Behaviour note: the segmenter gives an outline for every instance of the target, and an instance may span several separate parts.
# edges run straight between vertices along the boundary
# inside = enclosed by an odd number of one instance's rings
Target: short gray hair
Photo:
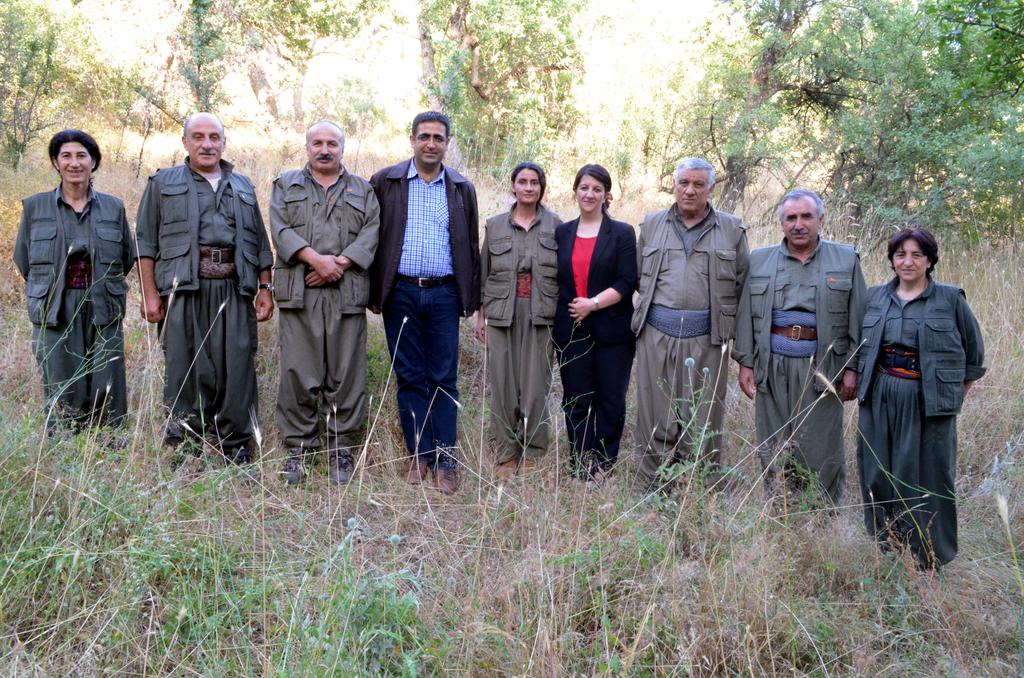
[[[825,208],[822,198],[814,191],[807,189],[798,188],[790,191],[785,194],[779,203],[777,209],[777,215],[780,222],[783,220],[783,212],[785,204],[790,201],[800,199],[810,199],[815,205],[820,219],[824,216]]]
[[[328,119],[322,119],[315,122],[308,127],[305,134],[306,142],[308,143],[310,134],[313,130],[315,128],[322,125],[327,125],[335,128],[339,134],[342,142],[345,142],[345,130],[337,123]]]
[[[706,172],[709,187],[713,187],[715,183],[715,171],[713,166],[705,159],[698,157],[688,157],[681,160],[678,164],[674,172],[674,181],[678,182],[681,173],[688,170],[702,170]]]
[[[187,131],[190,124],[193,119],[199,116],[208,116],[214,120],[220,126],[221,137],[225,136],[225,129],[224,124],[220,121],[218,117],[211,113],[207,112],[197,112],[188,116],[183,123],[183,138],[187,136]]]

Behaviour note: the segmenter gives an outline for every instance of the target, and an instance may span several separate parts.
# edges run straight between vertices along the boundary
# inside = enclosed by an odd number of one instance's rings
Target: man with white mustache
[[[349,482],[354,468],[352,451],[367,420],[366,383],[366,310],[370,287],[368,270],[377,249],[380,209],[369,182],[347,171],[342,162],[345,138],[340,125],[326,120],[314,123],[306,132],[307,166],[284,172],[274,181],[270,206],[271,233],[277,254],[274,293],[280,310],[279,331],[281,369],[276,418],[287,453],[283,471],[284,482],[292,485],[306,479],[309,456],[318,449],[327,448],[330,481],[338,485]],[[321,435],[321,418],[324,422],[326,444]]]
[[[860,341],[866,287],[855,248],[819,238],[825,207],[819,195],[803,188],[786,193],[777,211],[784,237],[780,244],[751,252],[750,267],[737,315],[737,332],[732,357],[740,364],[739,385],[744,394],[755,401],[757,446],[770,490],[780,472],[791,489],[806,488],[808,475],[814,475],[831,500],[838,503],[845,474],[842,427],[843,403],[855,397],[858,377],[855,357]]]

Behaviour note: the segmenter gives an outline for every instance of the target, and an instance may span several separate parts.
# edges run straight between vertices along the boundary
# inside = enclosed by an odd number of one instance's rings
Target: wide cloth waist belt
[[[87,257],[81,257],[68,260],[64,276],[66,289],[88,289],[91,283],[91,276],[92,268],[90,259]]]
[[[420,288],[431,288],[440,286],[454,281],[456,276],[450,275],[430,278],[409,276],[398,274],[396,280],[414,285]]]
[[[816,314],[810,312],[789,310],[774,310],[772,314],[772,321],[773,331],[770,338],[771,344],[771,352],[788,357],[803,358],[814,356],[817,350]],[[810,339],[810,334],[807,330],[814,330],[814,338]],[[782,328],[784,332],[774,332],[775,327]],[[796,327],[800,327],[798,331],[792,330]]]
[[[519,298],[529,299],[532,295],[532,272],[518,272],[516,279],[516,297]]]
[[[913,350],[907,350],[894,347],[884,347],[877,364],[877,370],[899,378],[917,380],[921,378],[920,366],[918,353]]]
[[[221,247],[199,246],[199,278],[220,279],[231,278],[235,276],[234,247]]]
[[[707,335],[711,330],[711,310],[685,310],[675,309],[657,304],[652,304],[648,312],[646,322],[663,333],[676,338],[689,338]]]

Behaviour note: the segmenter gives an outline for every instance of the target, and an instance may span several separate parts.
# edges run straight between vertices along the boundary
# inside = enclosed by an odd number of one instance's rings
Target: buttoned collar
[[[64,200],[60,184],[54,189],[54,199],[59,204],[63,204],[74,211],[70,204],[69,204]],[[87,195],[85,206],[86,211],[90,207],[94,197],[94,192],[92,187],[90,184]]]
[[[418,178],[419,176],[415,163],[415,159],[409,161],[409,168],[406,175],[407,179]],[[423,183],[431,185],[438,183],[444,184],[445,174],[445,168],[443,163],[437,177],[432,181]],[[423,181],[422,178],[419,180]]]
[[[888,293],[894,298],[898,300],[897,292],[899,281],[899,276],[895,276],[886,284]],[[923,300],[931,296],[934,286],[934,281],[930,278],[928,278],[928,283],[925,290],[919,295],[910,301],[915,301],[919,299]]]
[[[222,158],[219,162],[219,166],[221,170],[221,174],[220,181],[226,182],[234,168],[233,164],[227,161]],[[193,174],[194,178],[200,178],[209,181],[200,173],[191,167],[190,158],[186,157],[185,164]]]
[[[309,181],[322,186],[314,177],[309,163],[307,163],[303,168],[302,173]],[[338,176],[335,182],[332,183],[328,188],[335,186],[343,179],[347,173],[346,168],[342,165]]]
[[[802,263],[807,263],[813,260],[816,256],[821,247],[822,239],[820,235],[819,235],[814,249],[808,258]],[[798,258],[789,251],[788,243],[788,239],[784,237],[781,244],[782,252],[788,257],[799,260]]]

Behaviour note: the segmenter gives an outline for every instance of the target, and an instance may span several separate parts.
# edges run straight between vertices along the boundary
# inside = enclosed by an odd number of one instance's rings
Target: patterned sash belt
[[[532,290],[532,272],[518,272],[516,280],[516,297],[528,299],[531,298]]]
[[[65,273],[65,289],[88,289],[91,284],[91,273],[92,269],[90,259],[86,256],[82,256],[84,257],[71,259],[67,263]]]
[[[921,376],[918,353],[912,350],[904,350],[893,347],[884,347],[876,367],[877,371],[899,378],[913,380],[920,380]]]
[[[667,335],[677,338],[689,338],[707,335],[711,330],[711,319],[710,310],[680,310],[656,304],[651,304],[647,316],[647,323]]]
[[[780,354],[787,357],[804,358],[815,355],[817,350],[817,339],[794,339],[790,336],[773,332],[770,337],[772,353]],[[810,312],[787,310],[774,310],[772,314],[772,326],[787,327],[799,326],[803,328],[817,328],[816,315]]]

